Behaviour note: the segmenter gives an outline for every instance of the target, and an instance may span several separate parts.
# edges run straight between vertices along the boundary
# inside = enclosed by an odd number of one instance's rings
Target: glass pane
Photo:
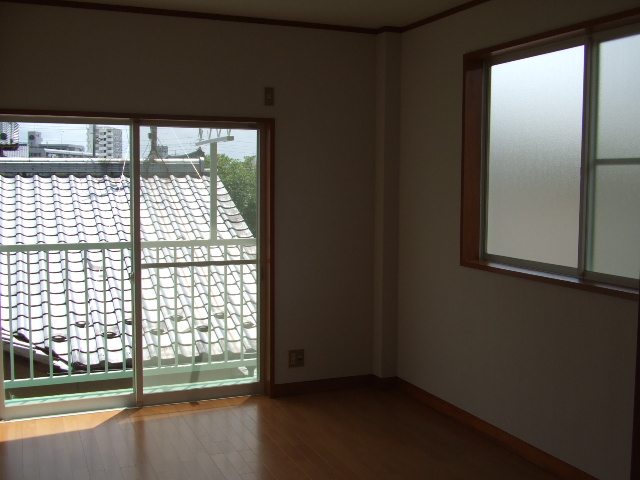
[[[583,85],[584,48],[582,46],[497,65],[491,68],[490,120],[488,162],[486,251],[490,254],[570,267],[577,267],[578,251]]]
[[[640,158],[640,34],[600,43],[599,56],[599,75],[597,141],[597,157],[603,159],[634,158]]]
[[[124,125],[1,122],[0,131],[11,132],[0,145],[0,196],[2,203],[0,214],[0,314],[4,361],[4,382],[7,405],[44,396],[111,393],[132,393],[132,334],[130,218],[129,129]]]
[[[623,165],[598,165],[596,169],[595,182],[594,228],[592,236],[592,263],[590,270],[601,273],[631,278],[639,278],[640,271],[640,163]]]
[[[141,161],[142,313],[144,380],[144,393],[254,382],[258,380],[258,353],[257,210],[258,206],[257,151],[258,138],[256,130],[227,130],[141,126]]]

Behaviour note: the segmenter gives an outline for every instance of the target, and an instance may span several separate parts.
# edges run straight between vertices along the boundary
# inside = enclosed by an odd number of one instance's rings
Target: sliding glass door
[[[51,405],[65,400],[67,408],[92,397],[96,406],[127,405],[133,397],[133,375],[131,355],[134,345],[130,278],[132,253],[131,234],[129,125],[125,120],[112,119],[100,121],[65,119],[58,122],[34,121],[0,122],[0,265],[0,316],[3,350],[3,408],[23,411],[25,415],[47,413]]]
[[[257,131],[173,126],[150,124],[140,128],[140,207],[143,386],[145,394],[226,385],[254,383],[258,381],[258,242]]]
[[[0,191],[2,203],[0,229],[0,320],[2,336],[2,402],[0,416],[4,419],[46,414],[253,393],[262,391],[260,343],[260,168],[260,129],[255,125],[182,122],[139,122],[127,119],[50,118],[0,117]]]

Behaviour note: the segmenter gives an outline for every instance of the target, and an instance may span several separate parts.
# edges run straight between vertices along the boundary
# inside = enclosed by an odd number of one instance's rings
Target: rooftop
[[[132,267],[130,228],[131,180],[125,176],[69,175],[27,176],[4,173],[0,178],[0,195],[4,202],[0,215],[0,304],[1,332],[5,350],[53,366],[56,372],[94,372],[120,368],[131,363],[133,344],[131,273]],[[142,301],[143,358],[146,365],[193,363],[256,357],[257,336],[256,319],[257,298],[255,241],[222,183],[217,180],[217,239],[210,241],[210,184],[208,176],[153,175],[141,179]],[[181,262],[224,261],[244,260],[242,265],[182,266]]]

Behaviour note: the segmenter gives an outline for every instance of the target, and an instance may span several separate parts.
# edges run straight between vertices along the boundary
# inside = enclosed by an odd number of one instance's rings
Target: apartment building
[[[91,153],[96,158],[107,158],[105,159],[121,158],[123,153],[122,142],[122,130],[118,128],[107,126],[95,125],[87,128],[87,151]]]

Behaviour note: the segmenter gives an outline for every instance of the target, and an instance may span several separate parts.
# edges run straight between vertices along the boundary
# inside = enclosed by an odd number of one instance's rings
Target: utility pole
[[[227,136],[221,136],[222,130],[217,130],[217,137],[212,139],[211,136],[211,128],[209,131],[209,137],[206,141],[202,139],[203,135],[202,128],[199,133],[200,140],[195,144],[198,146],[209,144],[210,148],[210,206],[211,218],[216,219],[218,203],[217,192],[217,176],[218,152],[217,143],[224,142],[233,141],[234,137],[230,135],[231,131],[227,130]],[[215,221],[211,222],[210,238],[212,241],[217,239],[217,226]]]
[[[151,140],[151,146],[149,154],[147,157],[147,161],[152,162],[156,161],[157,159],[162,158],[158,150],[157,137],[157,127],[151,126],[150,128],[150,132],[147,137]]]

